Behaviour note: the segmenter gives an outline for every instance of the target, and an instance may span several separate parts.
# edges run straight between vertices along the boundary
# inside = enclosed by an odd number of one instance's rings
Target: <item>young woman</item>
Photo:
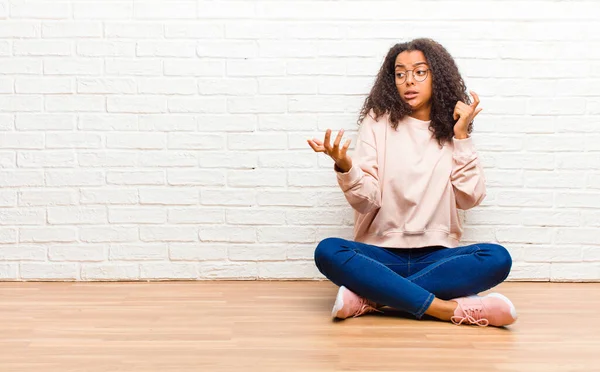
[[[457,209],[467,210],[480,204],[485,196],[485,179],[471,136],[473,118],[481,111],[477,94],[472,92],[472,104],[454,60],[444,47],[431,39],[417,39],[412,41],[395,45],[389,51],[359,116],[360,130],[353,158],[346,154],[351,140],[342,143],[343,129],[331,144],[331,131],[327,130],[323,143],[319,139],[307,140],[314,151],[326,153],[334,160],[338,183],[355,212],[354,241],[335,238],[324,239],[315,249],[316,266],[327,278],[340,287],[332,312],[333,318],[355,317],[387,306],[413,314],[418,320],[425,314],[457,324],[505,326],[513,323],[517,318],[515,307],[505,296],[495,293],[482,296],[476,295],[506,280],[513,262],[508,251],[500,245],[487,243],[459,246],[462,230]]]

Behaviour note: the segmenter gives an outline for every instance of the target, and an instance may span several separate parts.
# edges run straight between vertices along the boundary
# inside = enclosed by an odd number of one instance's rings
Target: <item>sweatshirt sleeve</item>
[[[337,180],[347,200],[354,210],[362,214],[368,213],[379,208],[381,203],[381,194],[378,175],[377,150],[369,120],[365,120],[362,125],[357,141],[354,153],[351,157],[353,166],[348,172],[344,173],[336,166]]]
[[[486,195],[485,179],[481,165],[471,137],[464,139],[460,139],[453,138],[454,149],[453,152],[453,167],[451,175],[451,180],[456,198],[457,208],[464,210],[472,208],[478,205],[482,202]]]

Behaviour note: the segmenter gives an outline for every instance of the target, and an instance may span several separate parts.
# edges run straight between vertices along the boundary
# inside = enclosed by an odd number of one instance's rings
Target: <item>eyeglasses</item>
[[[396,83],[398,84],[402,84],[406,81],[408,74],[408,72],[412,72],[414,80],[418,82],[422,82],[426,80],[428,76],[429,69],[424,67],[422,67],[411,70],[396,72],[395,75],[397,80]]]

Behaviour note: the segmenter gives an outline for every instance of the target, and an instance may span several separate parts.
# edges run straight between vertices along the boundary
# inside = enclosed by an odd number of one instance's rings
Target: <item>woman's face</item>
[[[428,121],[431,108],[432,82],[432,77],[425,56],[422,51],[414,50],[401,52],[396,58],[395,63],[395,83],[402,100],[411,106],[413,113],[421,113]]]

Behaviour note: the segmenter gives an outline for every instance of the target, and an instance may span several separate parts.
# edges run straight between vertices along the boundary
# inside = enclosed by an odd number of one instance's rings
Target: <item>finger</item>
[[[312,141],[318,145],[321,146],[323,146],[323,142],[320,140],[316,138],[313,138]]]
[[[470,92],[473,97],[474,101],[472,105],[470,105],[474,108],[477,107],[480,102],[479,96],[473,91],[470,91]]]
[[[484,109],[480,108],[476,110],[473,116],[473,118],[483,110]]]
[[[344,133],[344,131],[342,128],[338,133],[334,142],[334,144],[333,149],[336,150],[338,149]]]
[[[326,132],[324,139],[324,143],[323,145],[326,150],[331,150],[331,144],[330,139],[331,135],[331,131],[329,128]]]
[[[460,117],[458,105],[457,105],[454,110],[453,115],[454,120],[456,120]]]
[[[348,149],[351,143],[351,139],[348,139],[344,144],[341,149],[342,156],[345,157]]]
[[[316,152],[324,152],[324,148],[323,147],[318,145],[312,140],[307,140],[308,143],[312,149]]]

